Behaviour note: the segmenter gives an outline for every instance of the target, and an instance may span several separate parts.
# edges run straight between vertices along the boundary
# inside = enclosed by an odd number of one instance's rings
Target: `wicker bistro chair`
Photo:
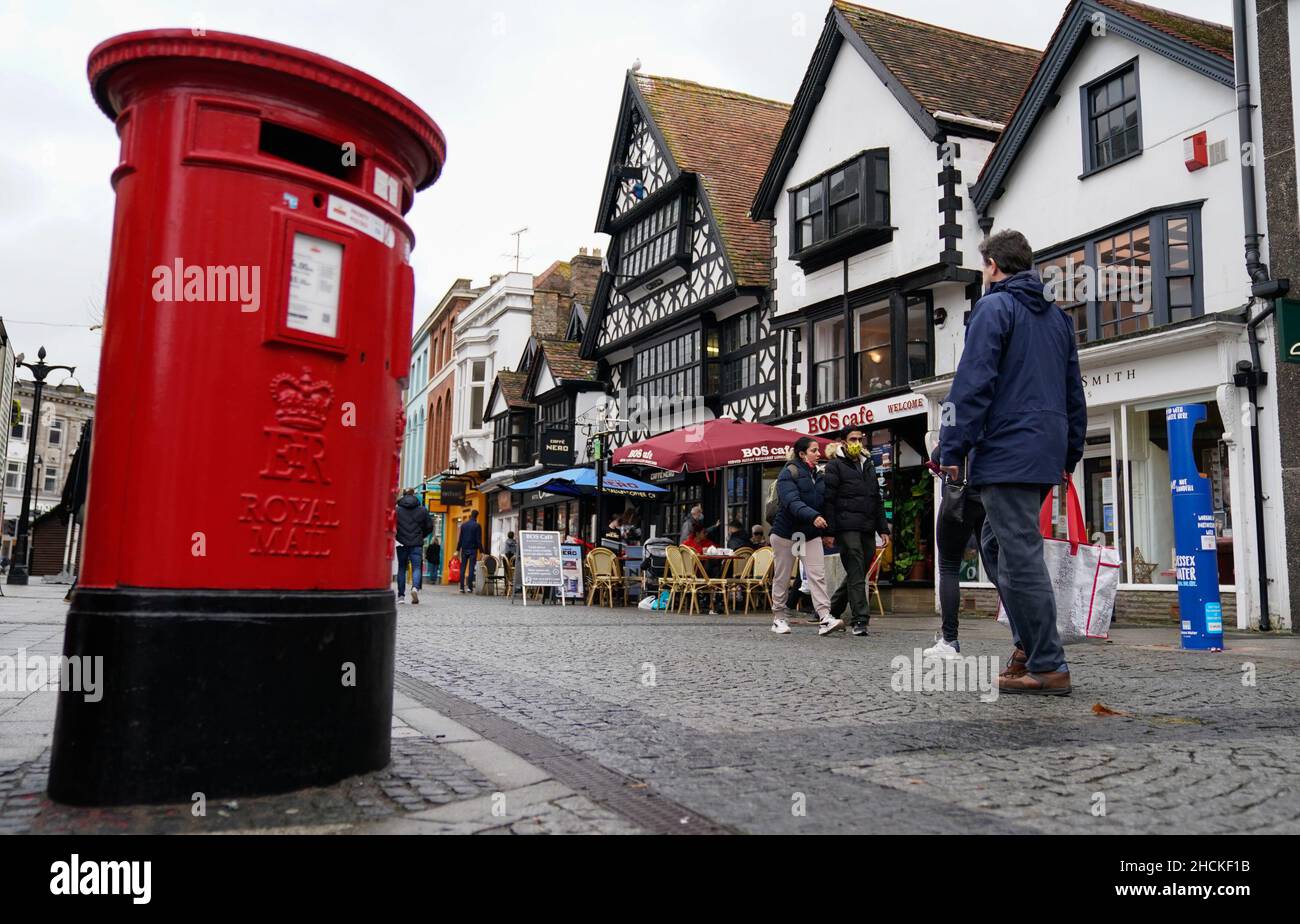
[[[737,577],[730,579],[731,585],[736,589],[744,592],[744,613],[748,614],[756,592],[766,598],[770,609],[770,584],[774,554],[769,546],[754,551],[747,559],[743,569]]]
[[[586,604],[591,605],[593,599],[605,598],[609,607],[613,608],[615,591],[623,592],[621,571],[616,554],[612,550],[597,547],[587,553],[586,562],[590,576],[590,585]]]
[[[885,551],[885,547],[876,548],[875,554],[867,572],[867,582],[868,610],[870,603],[870,598],[874,594],[881,617],[884,616],[883,602],[879,590],[879,576]]]
[[[690,598],[690,613],[698,613],[698,593],[703,592],[722,595],[724,603],[724,610],[728,615],[730,611],[726,601],[726,577],[710,577],[698,554],[690,547],[680,547],[687,584],[686,591]],[[685,598],[681,603],[684,607]]]
[[[674,609],[674,604],[678,602],[678,594],[684,590],[684,584],[687,578],[687,573],[681,546],[671,545],[665,549],[666,561],[664,574],[660,579],[660,589],[669,589],[668,609]]]
[[[486,555],[479,564],[485,571],[484,590],[485,595],[498,595],[497,586],[505,587],[503,569],[500,564],[501,559],[496,556]]]
[[[750,548],[743,548],[735,551],[734,556],[731,560],[724,575],[727,579],[730,594],[735,592],[736,598],[733,604],[738,610],[741,604],[741,596],[735,582],[745,570],[754,550]]]

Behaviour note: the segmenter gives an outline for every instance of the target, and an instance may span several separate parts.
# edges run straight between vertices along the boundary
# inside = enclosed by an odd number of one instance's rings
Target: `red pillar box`
[[[288,790],[383,767],[389,761],[395,612],[390,580],[402,416],[399,381],[408,369],[413,299],[412,234],[404,219],[416,191],[434,183],[444,161],[445,141],[436,124],[409,100],[362,72],[303,50],[238,35],[162,30],[116,36],[93,49],[87,66],[94,99],[117,126],[122,152],[112,178],[117,198],[82,573],[68,618],[64,654],[104,658],[101,698],[61,690],[49,786],[52,798],[76,804],[121,804]]]

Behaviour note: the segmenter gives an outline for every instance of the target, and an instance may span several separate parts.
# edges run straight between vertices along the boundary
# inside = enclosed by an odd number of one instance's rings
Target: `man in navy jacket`
[[[482,546],[482,528],[478,521],[478,510],[472,510],[468,521],[463,523],[458,531],[457,550],[461,558],[460,593],[472,593],[474,589],[475,567],[478,554]]]
[[[1016,644],[1010,663],[999,678],[999,690],[1010,693],[1069,694],[1072,685],[1057,628],[1055,598],[1043,556],[1037,515],[1048,493],[1082,459],[1087,416],[1072,318],[1045,298],[1043,282],[1032,268],[1032,251],[1023,234],[1006,229],[988,237],[980,245],[987,290],[971,314],[962,357],[945,405],[941,408],[940,465],[955,480],[960,466],[968,460],[968,483],[979,487],[987,516],[981,541],[984,561],[1008,614]]]

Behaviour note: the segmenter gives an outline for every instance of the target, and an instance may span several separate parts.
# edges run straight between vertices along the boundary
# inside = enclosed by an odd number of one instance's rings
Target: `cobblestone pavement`
[[[446,588],[424,593],[421,605],[399,607],[397,678],[418,681],[642,783],[648,790],[732,829],[750,832],[971,833],[1300,832],[1300,795],[1287,776],[1300,758],[1300,638],[1231,637],[1227,653],[1180,652],[1176,629],[1116,628],[1113,641],[1069,647],[1076,692],[1068,698],[1001,697],[991,702],[976,689],[954,692],[903,689],[902,679],[916,677],[910,661],[931,638],[937,620],[910,616],[875,620],[870,638],[818,637],[814,626],[796,624],[791,636],[774,636],[764,616],[717,617],[532,605],[458,595]],[[187,805],[91,811],[55,805],[43,796],[55,699],[52,693],[0,693],[0,833],[110,831],[429,833],[635,832],[616,805],[599,805],[547,772],[399,690],[395,697],[393,764],[382,772],[287,795],[214,802],[196,819]],[[0,654],[59,652],[62,635],[61,590],[32,584],[0,601]],[[1005,630],[987,619],[963,623],[963,654],[1002,658],[1009,650]]]
[[[392,763],[382,771],[350,778],[338,784],[265,797],[212,800],[196,815],[193,804],[87,809],[58,805],[45,796],[57,694],[48,690],[24,692],[0,690],[0,834],[213,833],[635,833],[638,829],[539,770],[399,692],[394,695]],[[58,654],[62,649],[65,587],[37,584],[6,588],[0,603],[0,656],[16,657],[21,648],[30,656]]]
[[[491,598],[451,597],[441,590],[400,611],[398,669],[486,708],[641,780],[671,799],[736,830],[763,832],[1275,832],[1300,833],[1300,793],[1289,778],[1300,759],[1300,638],[1234,636],[1223,654],[1179,651],[1177,629],[1115,628],[1112,641],[1069,646],[1075,689],[1070,698],[1003,696],[988,703],[977,693],[896,691],[894,657],[911,658],[931,640],[938,619],[912,617],[875,620],[870,638],[818,637],[814,626],[796,625],[790,637],[770,634],[766,617],[690,617],[637,611],[511,605]],[[963,655],[1004,657],[1010,649],[1005,629],[983,618],[963,624]]]

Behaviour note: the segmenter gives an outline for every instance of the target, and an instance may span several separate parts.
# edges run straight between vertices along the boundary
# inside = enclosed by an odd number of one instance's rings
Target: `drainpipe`
[[[1242,157],[1241,171],[1246,269],[1251,283],[1251,297],[1268,300],[1268,306],[1246,324],[1252,360],[1238,362],[1233,384],[1246,388],[1252,410],[1250,422],[1258,573],[1259,577],[1260,631],[1271,631],[1269,604],[1265,522],[1263,513],[1262,470],[1258,421],[1258,390],[1267,384],[1267,374],[1261,367],[1257,326],[1275,313],[1275,299],[1285,295],[1290,286],[1287,279],[1271,279],[1268,267],[1262,263],[1256,201],[1254,158]],[[1247,35],[1246,0],[1233,0],[1233,27],[1239,137],[1244,150],[1248,144],[1253,155],[1253,132]]]

